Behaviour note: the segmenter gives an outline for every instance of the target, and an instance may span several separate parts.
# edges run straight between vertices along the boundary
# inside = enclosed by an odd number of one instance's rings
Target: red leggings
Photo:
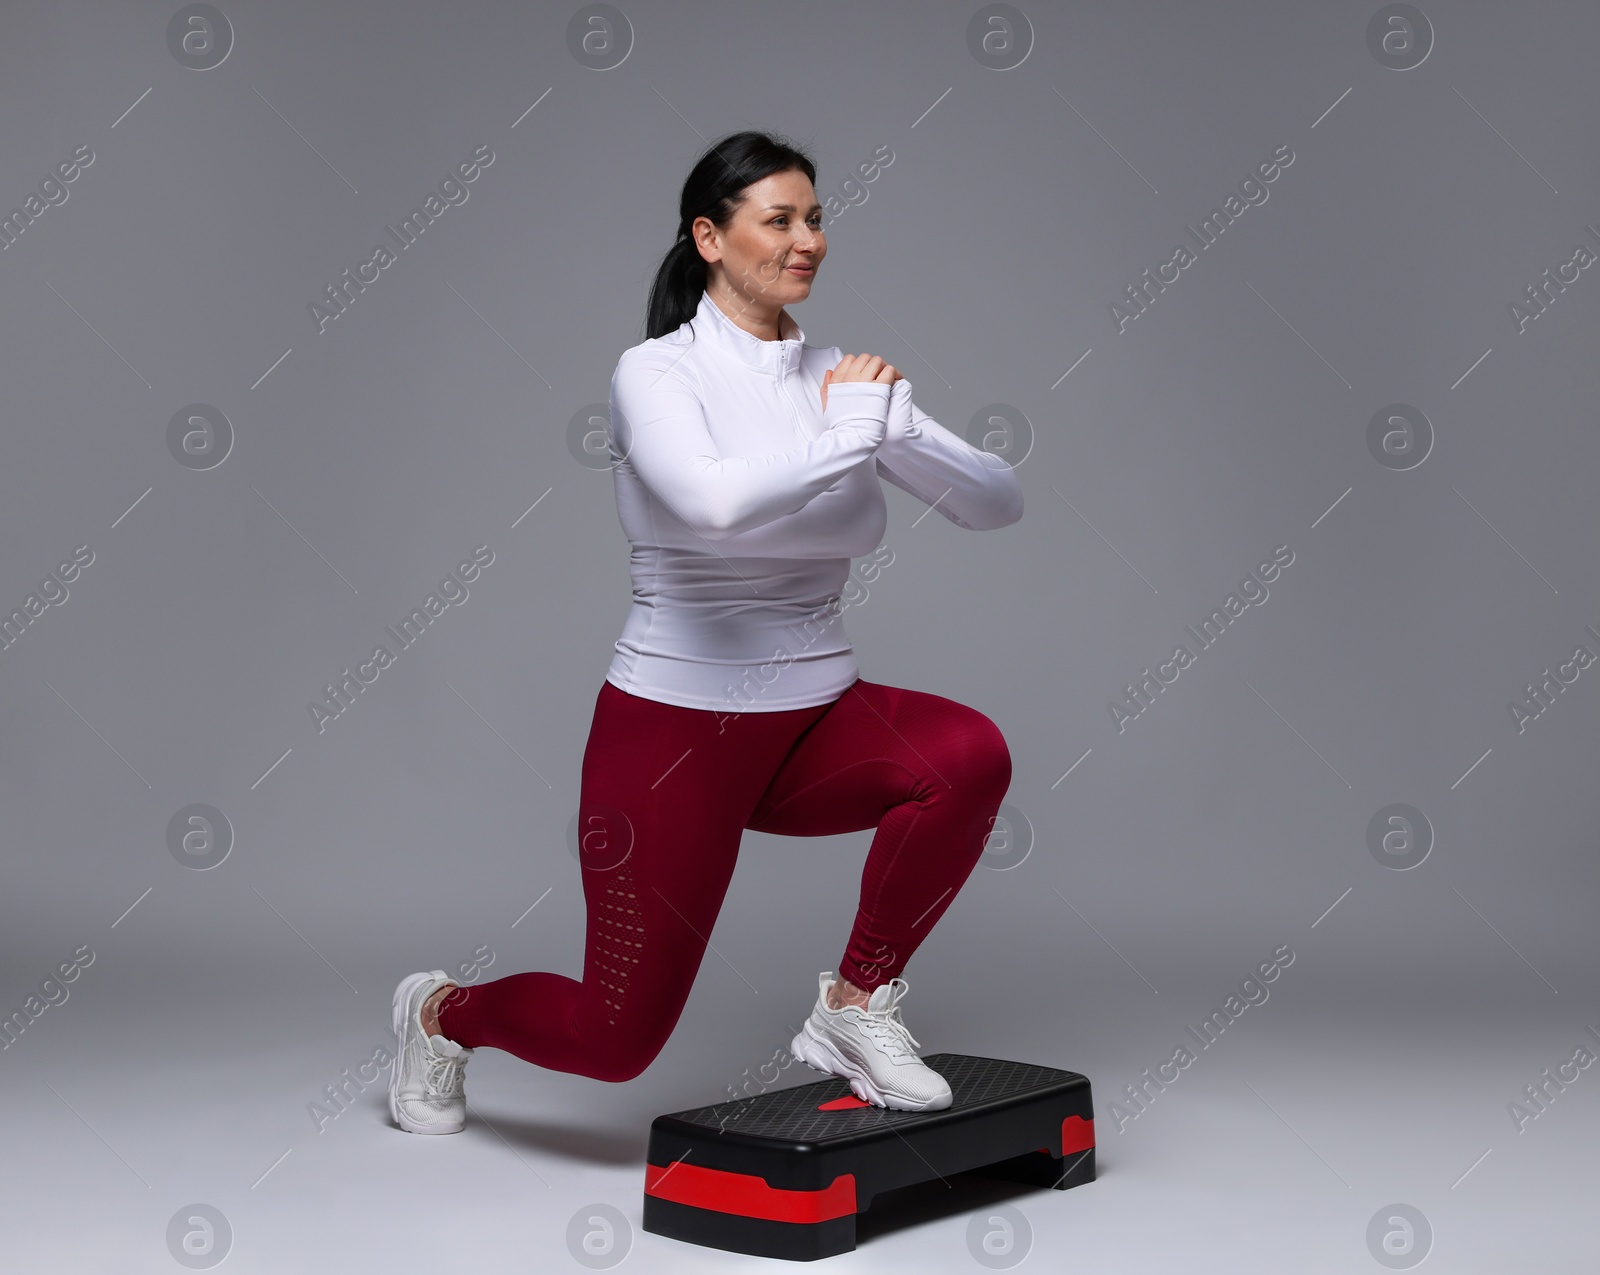
[[[547,972],[520,973],[448,993],[439,1013],[441,1034],[467,1047],[492,1046],[548,1069],[619,1082],[639,1075],[662,1050],[685,1005],[734,870],[744,828],[789,836],[831,835],[877,827],[864,867],[858,910],[838,975],[867,990],[898,975],[974,868],[1011,776],[1010,753],[998,727],[986,715],[947,698],[858,680],[832,703],[794,710],[727,714],[644,699],[603,682],[582,764],[580,861],[588,919],[583,981]]]

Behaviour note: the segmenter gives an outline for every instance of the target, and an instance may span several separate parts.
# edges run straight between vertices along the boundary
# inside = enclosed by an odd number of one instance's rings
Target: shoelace
[[[469,1056],[464,1052],[454,1058],[438,1053],[429,1044],[424,1046],[425,1070],[425,1082],[429,1097],[461,1097],[464,1089],[464,1067]]]
[[[893,1057],[915,1056],[915,1048],[920,1045],[903,1021],[898,1001],[908,988],[902,979],[891,979],[892,992],[889,1007],[880,1011],[872,1011],[862,1007],[867,1026],[877,1041]]]

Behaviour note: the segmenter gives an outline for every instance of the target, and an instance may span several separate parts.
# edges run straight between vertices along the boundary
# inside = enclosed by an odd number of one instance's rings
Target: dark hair
[[[650,291],[647,309],[647,340],[674,331],[695,314],[708,277],[708,264],[700,256],[689,230],[696,218],[704,215],[720,228],[726,229],[738,207],[744,202],[744,188],[778,171],[799,170],[815,183],[815,164],[805,153],[777,137],[758,131],[742,131],[723,138],[703,153],[686,178],[680,195],[678,237],[660,264]]]

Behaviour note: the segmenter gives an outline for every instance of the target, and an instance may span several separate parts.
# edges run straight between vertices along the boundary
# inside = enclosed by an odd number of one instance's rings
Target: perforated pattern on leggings
[[[597,976],[603,988],[609,1024],[615,1025],[631,976],[642,956],[644,933],[644,914],[638,900],[633,876],[628,861],[607,872],[595,917],[598,924],[596,960]]]

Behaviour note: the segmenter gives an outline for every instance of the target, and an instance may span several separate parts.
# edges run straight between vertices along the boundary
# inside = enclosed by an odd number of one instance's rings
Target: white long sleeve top
[[[832,702],[860,675],[839,615],[851,559],[875,550],[888,520],[880,476],[931,506],[957,526],[977,530],[1003,527],[1021,519],[1023,493],[1006,460],[971,446],[914,406],[910,383],[831,382],[825,411],[820,401],[821,375],[844,357],[840,347],[813,347],[790,315],[780,311],[781,340],[764,340],[736,325],[704,291],[695,315],[676,330],[624,350],[611,380],[608,439],[619,519],[630,542],[631,603],[606,679],[631,694],[681,706],[725,712],[785,710]]]

